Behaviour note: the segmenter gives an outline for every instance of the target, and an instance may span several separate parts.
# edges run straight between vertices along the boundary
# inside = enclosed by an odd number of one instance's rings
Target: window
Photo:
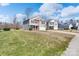
[[[54,25],[54,22],[50,22],[50,25]]]
[[[45,21],[40,22],[43,24],[45,24]]]
[[[56,21],[54,25],[58,25],[58,23]]]
[[[31,23],[34,23],[33,19],[32,21],[31,19]]]
[[[33,23],[39,23],[39,20],[35,19],[30,21]]]

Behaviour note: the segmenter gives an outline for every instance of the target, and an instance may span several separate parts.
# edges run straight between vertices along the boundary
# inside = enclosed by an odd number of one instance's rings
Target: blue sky
[[[62,3],[64,4],[60,3],[58,4],[50,3],[52,4],[48,3],[6,3],[8,4],[3,3],[1,4],[0,5],[0,21],[6,21],[11,22],[13,18],[13,17],[17,16],[20,20],[21,16],[23,16],[24,18],[26,8],[32,8],[32,12],[31,16],[35,15],[39,15],[37,14],[48,17],[48,18],[52,17],[50,18],[60,18],[64,19],[73,18],[71,17],[79,18],[78,16],[79,14],[79,10],[78,12],[79,8],[79,3]],[[20,15],[20,18],[19,17]]]
[[[0,14],[1,14],[5,15],[3,14],[13,16],[17,14],[18,13],[25,13],[26,8],[33,8],[33,11],[38,11],[38,7],[39,8],[41,4],[35,3],[30,3],[32,4],[28,3],[12,3],[12,4],[5,6],[1,6],[0,9]]]
[[[16,16],[16,14],[25,14],[26,7],[27,8],[32,8],[32,12],[38,11],[38,8],[43,4],[39,3],[40,4],[36,3],[13,3],[9,4],[0,4],[0,21],[3,22],[7,22],[5,21],[10,22],[14,19],[12,18]],[[8,18],[7,19],[7,17],[8,17]]]

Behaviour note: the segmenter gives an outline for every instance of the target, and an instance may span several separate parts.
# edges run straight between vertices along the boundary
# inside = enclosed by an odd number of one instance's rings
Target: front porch
[[[29,26],[29,30],[39,30],[39,26],[31,25]]]

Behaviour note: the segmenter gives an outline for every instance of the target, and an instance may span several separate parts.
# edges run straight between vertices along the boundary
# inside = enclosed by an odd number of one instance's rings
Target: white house
[[[41,20],[39,24],[39,30],[44,30],[45,32],[47,25],[46,27],[46,22],[47,21]]]
[[[77,30],[79,30],[79,22],[76,23]]]
[[[46,23],[44,19],[43,20],[40,16],[37,16],[33,17],[29,19],[24,21],[23,24],[25,29],[30,29],[31,28],[33,30],[41,30],[45,31],[46,29]]]
[[[69,26],[70,31],[72,29],[73,25],[71,23]]]
[[[50,29],[57,30],[58,28],[58,21],[57,20],[51,19],[52,20],[48,21],[48,28]]]

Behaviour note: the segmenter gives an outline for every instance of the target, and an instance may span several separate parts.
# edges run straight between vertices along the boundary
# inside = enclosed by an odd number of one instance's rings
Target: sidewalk
[[[78,33],[69,32],[57,30],[48,30],[48,32],[55,32],[67,34],[76,35]]]
[[[72,40],[69,45],[65,52],[64,52],[62,56],[79,56],[79,34],[76,34],[76,35]]]

